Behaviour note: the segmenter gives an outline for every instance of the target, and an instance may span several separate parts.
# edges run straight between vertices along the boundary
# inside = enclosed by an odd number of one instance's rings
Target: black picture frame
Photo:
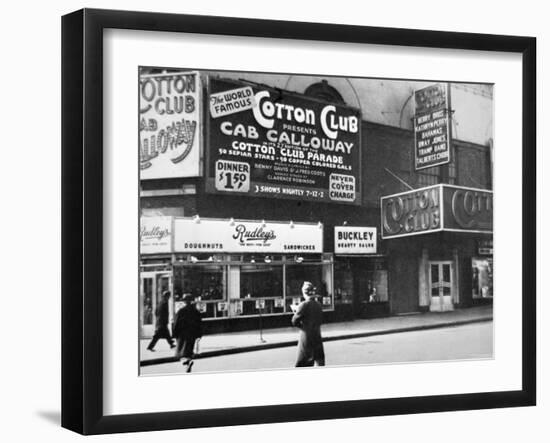
[[[536,236],[536,178],[535,155],[536,125],[536,38],[526,37],[431,31],[219,17],[84,9],[62,17],[62,363],[62,426],[83,434],[95,434],[343,418],[524,406],[535,405],[536,401]],[[497,51],[522,54],[522,112],[523,203],[522,311],[522,388],[516,391],[492,392],[366,400],[277,405],[107,416],[103,412],[102,340],[103,232],[103,146],[103,30],[114,29],[158,31],[376,44],[414,47]]]

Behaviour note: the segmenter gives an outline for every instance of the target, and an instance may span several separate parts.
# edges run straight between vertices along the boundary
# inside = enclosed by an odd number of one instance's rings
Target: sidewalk
[[[482,306],[439,313],[433,312],[410,315],[370,319],[363,319],[346,322],[328,323],[322,326],[323,341],[328,341],[395,333],[462,325],[476,322],[491,321],[493,317],[492,306]],[[198,353],[196,358],[203,358],[289,346],[297,346],[298,329],[293,327],[286,327],[273,329],[263,330],[261,342],[259,330],[207,335],[200,340]],[[153,353],[147,350],[149,339],[141,339],[140,344],[140,365],[143,366],[176,361],[174,354],[164,339],[158,342]]]

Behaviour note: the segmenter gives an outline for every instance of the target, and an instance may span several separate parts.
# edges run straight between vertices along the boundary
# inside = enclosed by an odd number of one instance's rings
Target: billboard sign
[[[438,231],[446,231],[480,233],[492,233],[493,227],[493,191],[442,184],[432,186],[383,197],[381,199],[382,238],[386,239],[421,234]]]
[[[307,96],[231,80],[211,78],[209,82],[209,109],[207,123],[208,146],[206,188],[207,192],[266,197],[287,198],[314,201],[350,204],[360,204],[361,115],[359,110],[346,106],[321,101]]]
[[[415,135],[415,142],[414,146],[415,154],[415,170],[418,170],[443,164],[450,162],[450,142],[451,138],[450,131],[450,117],[448,99],[449,92],[446,84],[436,84],[416,91],[414,95],[415,105],[414,127]]]
[[[200,175],[201,145],[202,141],[201,132],[201,85],[199,73],[193,71],[151,75],[141,75],[139,87],[139,140],[140,162],[140,180],[182,177],[196,177]]]

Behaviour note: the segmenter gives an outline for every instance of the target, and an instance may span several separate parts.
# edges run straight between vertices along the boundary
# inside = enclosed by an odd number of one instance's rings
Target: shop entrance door
[[[430,306],[430,311],[448,311],[453,310],[452,293],[452,275],[451,271],[452,261],[437,261],[439,262],[429,261],[430,273],[430,295],[431,299]]]
[[[172,291],[171,273],[166,272],[140,272],[140,333],[142,338],[147,338],[152,336],[154,332],[155,322],[155,310],[161,299],[162,293],[167,290]],[[172,303],[169,303],[170,311],[170,318],[172,315]]]

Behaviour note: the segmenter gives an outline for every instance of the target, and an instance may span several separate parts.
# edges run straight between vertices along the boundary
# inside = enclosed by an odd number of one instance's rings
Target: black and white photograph
[[[205,0],[190,2],[129,0],[41,1],[6,2],[2,30],[2,252],[3,336],[1,441],[39,443],[109,442],[288,443],[296,442],[455,443],[547,443],[550,408],[548,306],[550,156],[543,142],[550,113],[550,29],[543,2],[500,3],[466,0],[456,3],[427,0],[380,2]]]
[[[306,74],[212,70],[193,67],[140,66],[138,72],[139,190],[139,295],[139,372],[141,376],[182,375],[217,372],[251,371],[413,363],[432,363],[436,372],[438,362],[494,358],[493,309],[493,270],[493,210],[494,84],[445,80],[353,77]]]

